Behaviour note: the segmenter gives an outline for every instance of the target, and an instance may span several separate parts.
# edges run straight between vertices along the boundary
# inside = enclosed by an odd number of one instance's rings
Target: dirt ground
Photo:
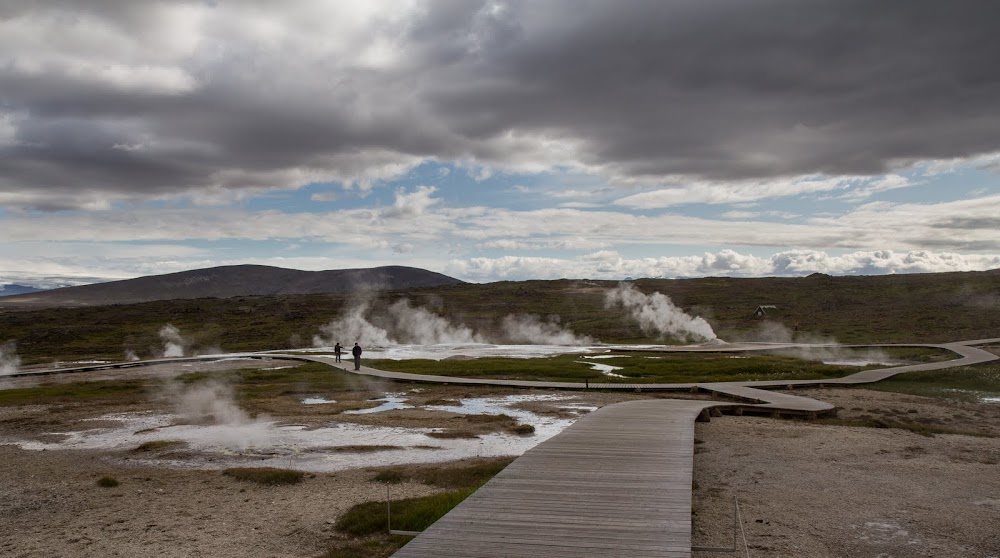
[[[878,420],[937,427],[980,435],[948,434],[923,435],[899,428],[875,428],[771,418],[723,416],[697,425],[694,504],[696,546],[727,546],[732,543],[732,500],[738,495],[751,557],[848,557],[903,558],[920,556],[1000,558],[1000,405],[950,402],[863,390],[796,390],[841,406],[837,421]],[[0,555],[16,557],[84,556],[315,557],[336,543],[335,519],[352,505],[385,498],[385,485],[371,482],[374,469],[309,474],[301,485],[265,486],[233,480],[217,471],[158,467],[136,461],[125,451],[64,450],[30,451],[0,444]],[[70,428],[81,418],[156,407],[148,401],[117,408],[83,406],[53,410],[40,405],[0,408],[0,437],[43,438],[46,431]],[[416,409],[352,417],[358,423],[408,426],[441,425],[442,415]],[[513,391],[426,386],[411,403],[443,402],[467,396],[502,395]],[[578,402],[595,406],[651,395],[587,393]],[[424,495],[439,489],[406,482],[392,487],[393,498]],[[333,394],[351,408],[365,403],[359,394]],[[99,488],[95,481],[104,475],[118,479],[120,486]],[[326,420],[329,416],[277,415],[295,421]],[[534,412],[559,413],[536,402],[527,404]],[[489,423],[477,423],[478,432],[490,429]]]
[[[750,557],[881,558],[938,557],[938,558],[1000,558],[1000,437],[1000,405],[957,402],[864,390],[828,389],[795,391],[839,405],[839,420],[909,417],[913,424],[947,425],[950,429],[988,434],[993,437],[947,434],[923,435],[903,429],[842,426],[771,418],[724,416],[696,426],[694,544],[701,546],[728,546],[732,545],[734,496],[738,497]],[[723,555],[696,551],[696,558]],[[737,537],[739,550],[744,551],[742,537]]]

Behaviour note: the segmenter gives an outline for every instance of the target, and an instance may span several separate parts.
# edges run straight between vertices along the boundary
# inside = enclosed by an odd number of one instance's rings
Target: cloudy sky
[[[0,0],[0,282],[43,285],[131,277],[227,264],[255,263],[302,269],[333,269],[395,264],[422,267],[472,281],[515,279],[842,274],[870,274],[1000,268],[1000,4],[990,1],[749,0],[347,1],[77,2]]]

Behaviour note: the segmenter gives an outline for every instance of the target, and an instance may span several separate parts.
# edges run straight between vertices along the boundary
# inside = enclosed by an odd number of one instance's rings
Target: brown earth
[[[845,557],[898,558],[923,557],[983,558],[1000,556],[1000,431],[1000,405],[953,401],[854,389],[796,390],[838,405],[843,422],[870,420],[870,416],[889,421],[909,417],[909,424],[936,426],[980,435],[944,434],[926,435],[904,429],[842,426],[791,420],[724,416],[696,426],[694,544],[702,546],[731,546],[733,529],[733,497],[738,497],[750,556],[774,558],[786,557],[841,558]],[[744,551],[742,537],[738,537],[738,549]],[[695,552],[696,557],[721,555]]]

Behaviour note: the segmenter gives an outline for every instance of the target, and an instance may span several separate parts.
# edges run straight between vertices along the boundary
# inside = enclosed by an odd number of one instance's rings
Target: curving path
[[[357,372],[347,362],[335,363],[333,357],[269,352],[261,353],[234,353],[193,357],[168,358],[27,371],[11,374],[5,377],[27,377],[198,361],[207,361],[231,358],[247,358],[289,360],[321,363],[347,372],[390,380],[432,383],[574,390],[597,389],[635,391],[703,391],[738,400],[730,405],[744,409],[765,412],[805,413],[810,414],[830,412],[835,408],[828,403],[809,398],[769,390],[832,385],[852,385],[876,382],[902,373],[945,369],[987,362],[1000,359],[997,355],[976,347],[977,345],[1000,344],[1000,337],[938,344],[829,345],[784,343],[778,344],[752,343],[725,345],[666,347],[657,350],[664,352],[746,352],[793,348],[832,348],[921,347],[945,349],[957,354],[959,358],[945,361],[867,370],[839,378],[804,380],[778,380],[731,382],[661,383],[591,383],[469,378],[384,371],[364,366]]]

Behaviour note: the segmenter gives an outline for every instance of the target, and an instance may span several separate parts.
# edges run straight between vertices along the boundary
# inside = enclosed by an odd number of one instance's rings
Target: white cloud
[[[974,255],[927,251],[895,252],[888,250],[857,252],[840,255],[831,255],[821,251],[789,251],[776,253],[768,257],[758,257],[729,250],[697,256],[657,257],[626,259],[614,252],[601,252],[574,259],[552,258],[532,258],[509,256],[498,258],[473,258],[465,260],[452,260],[447,267],[448,272],[464,279],[480,282],[527,279],[583,278],[616,280],[628,277],[662,277],[666,278],[716,276],[748,277],[763,276],[802,276],[817,272],[838,275],[867,275],[901,273],[923,273],[957,271],[978,271],[1000,268],[1000,254]]]
[[[765,218],[795,219],[802,216],[793,212],[771,210],[767,211],[744,211],[734,210],[722,213],[720,216],[726,219],[743,220]]]
[[[803,177],[745,181],[721,182],[697,181],[688,181],[669,188],[640,193],[618,199],[614,203],[621,206],[648,209],[663,208],[694,203],[715,204],[731,204],[845,189],[858,180],[854,177],[835,177],[803,176]]]
[[[316,202],[332,202],[337,200],[338,196],[336,192],[328,191],[318,192],[314,193],[310,196],[310,200]]]
[[[413,191],[408,193],[403,188],[397,189],[393,206],[385,210],[382,214],[386,218],[409,217],[418,217],[422,215],[432,206],[442,201],[432,196],[438,189],[432,186],[419,186]]]

